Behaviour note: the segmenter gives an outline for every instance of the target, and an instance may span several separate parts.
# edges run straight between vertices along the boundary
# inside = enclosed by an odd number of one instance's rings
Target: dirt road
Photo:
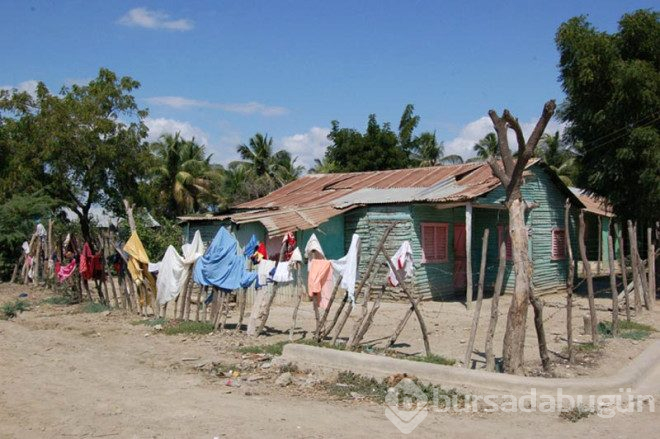
[[[116,311],[108,315],[79,313],[73,308],[42,305],[12,321],[0,321],[0,438],[61,437],[159,438],[270,437],[320,438],[329,437],[389,437],[401,434],[386,418],[384,406],[362,401],[334,401],[329,398],[316,398],[289,388],[278,388],[269,380],[229,388],[223,380],[211,380],[205,375],[186,366],[187,359],[211,359],[215,361],[234,361],[236,354],[229,348],[235,337],[207,336],[192,340],[155,334],[144,326],[131,324],[131,318]],[[653,437],[657,431],[660,414],[647,412],[619,414],[611,420],[592,416],[573,424],[554,414],[511,414],[495,413],[457,414],[431,413],[410,437],[498,437],[519,438],[541,435],[545,437]]]

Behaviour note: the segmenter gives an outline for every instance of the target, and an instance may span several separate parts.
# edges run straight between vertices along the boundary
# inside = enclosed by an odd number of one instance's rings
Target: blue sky
[[[151,113],[147,121],[153,136],[176,130],[205,142],[217,162],[226,163],[236,158],[235,146],[259,131],[274,136],[276,147],[289,149],[306,166],[323,153],[330,121],[336,118],[342,126],[363,129],[369,113],[376,113],[380,122],[390,121],[395,128],[404,106],[412,102],[421,118],[419,130],[434,130],[445,145],[445,152],[471,156],[471,145],[491,129],[487,110],[508,108],[528,127],[533,125],[546,99],[563,100],[557,69],[558,57],[553,39],[558,26],[570,17],[584,13],[599,30],[613,32],[622,13],[657,6],[653,1],[443,1],[157,1],[4,1],[0,1],[0,31],[4,61],[0,70],[0,87],[33,88],[36,80],[45,82],[54,92],[64,84],[88,81],[103,67],[139,80],[143,86],[134,94]],[[549,129],[560,128],[555,120]]]

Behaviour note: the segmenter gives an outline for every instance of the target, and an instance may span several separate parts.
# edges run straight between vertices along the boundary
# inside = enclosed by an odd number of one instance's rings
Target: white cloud
[[[178,31],[187,31],[193,29],[194,25],[193,21],[188,19],[171,19],[170,15],[162,11],[153,10],[143,7],[139,7],[130,10],[118,20],[119,24],[132,27],[140,27],[150,29],[162,29]]]
[[[164,118],[151,118],[149,117],[145,119],[145,123],[149,129],[149,133],[147,139],[149,141],[157,141],[162,134],[174,134],[179,132],[182,138],[187,139],[191,139],[194,137],[197,142],[203,145],[209,146],[209,137],[207,133],[200,128],[194,126],[188,122]]]
[[[15,89],[19,92],[28,92],[29,94],[34,96],[36,93],[36,91],[39,81],[35,80],[28,80],[20,83],[16,85],[0,85],[0,89],[8,90],[10,91]]]
[[[180,109],[195,108],[204,108],[219,109],[223,111],[249,115],[250,114],[259,114],[263,116],[280,116],[289,113],[287,108],[279,106],[269,106],[258,102],[236,103],[219,103],[202,100],[193,99],[177,96],[161,96],[157,97],[146,98],[147,102],[154,105],[163,106]]]
[[[445,142],[445,155],[457,154],[462,156],[465,159],[476,156],[473,150],[473,145],[475,144],[487,134],[495,131],[492,122],[488,116],[484,116],[465,125],[460,131],[457,137],[449,141]],[[560,123],[553,119],[549,123],[544,132],[553,134],[556,131],[563,132],[565,125]],[[521,122],[521,126],[526,140],[535,127],[537,120],[531,120],[527,122]],[[517,145],[513,131],[509,129],[508,136],[509,143],[513,150],[517,150]]]
[[[291,153],[293,157],[299,157],[297,162],[308,168],[312,167],[314,163],[314,159],[323,157],[327,146],[332,143],[326,138],[330,132],[329,128],[313,127],[305,133],[296,134],[282,138],[281,143],[285,149]]]

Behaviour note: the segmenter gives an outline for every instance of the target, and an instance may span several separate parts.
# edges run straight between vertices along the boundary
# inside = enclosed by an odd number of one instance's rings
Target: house
[[[511,252],[507,226],[507,211],[503,203],[505,195],[504,189],[487,164],[482,162],[455,165],[384,171],[307,175],[261,198],[236,206],[233,212],[223,216],[180,217],[186,239],[190,240],[196,229],[200,230],[205,240],[210,240],[220,225],[231,225],[239,242],[246,242],[253,233],[273,248],[279,248],[279,236],[287,232],[295,232],[299,245],[304,246],[312,233],[316,234],[328,258],[342,257],[349,246],[352,233],[358,233],[362,239],[360,263],[362,271],[386,228],[393,222],[397,222],[385,245],[391,255],[405,239],[411,242],[416,268],[412,286],[417,292],[435,299],[442,299],[465,294],[467,289],[476,287],[481,255],[482,236],[485,228],[490,230],[487,255],[486,289],[492,289],[496,275],[499,243],[504,240],[508,243],[507,254],[510,260]],[[566,199],[570,199],[574,253],[578,257],[576,227],[578,210],[588,207],[544,163],[536,159],[530,162],[525,172],[522,193],[529,206],[526,219],[530,236],[530,255],[534,265],[534,286],[538,293],[565,289],[567,272],[564,238],[564,208]],[[509,261],[506,274],[507,290],[513,287],[512,265]]]

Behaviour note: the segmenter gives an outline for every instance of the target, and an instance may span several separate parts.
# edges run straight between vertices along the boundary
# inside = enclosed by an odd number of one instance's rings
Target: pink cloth
[[[56,267],[56,273],[58,281],[62,282],[72,275],[74,273],[76,266],[76,260],[72,259],[68,265]]]
[[[326,309],[333,291],[333,274],[332,265],[329,260],[321,259],[310,259],[308,267],[309,271],[308,276],[308,292],[311,298],[315,295],[320,295],[320,300],[319,307],[322,309]]]

